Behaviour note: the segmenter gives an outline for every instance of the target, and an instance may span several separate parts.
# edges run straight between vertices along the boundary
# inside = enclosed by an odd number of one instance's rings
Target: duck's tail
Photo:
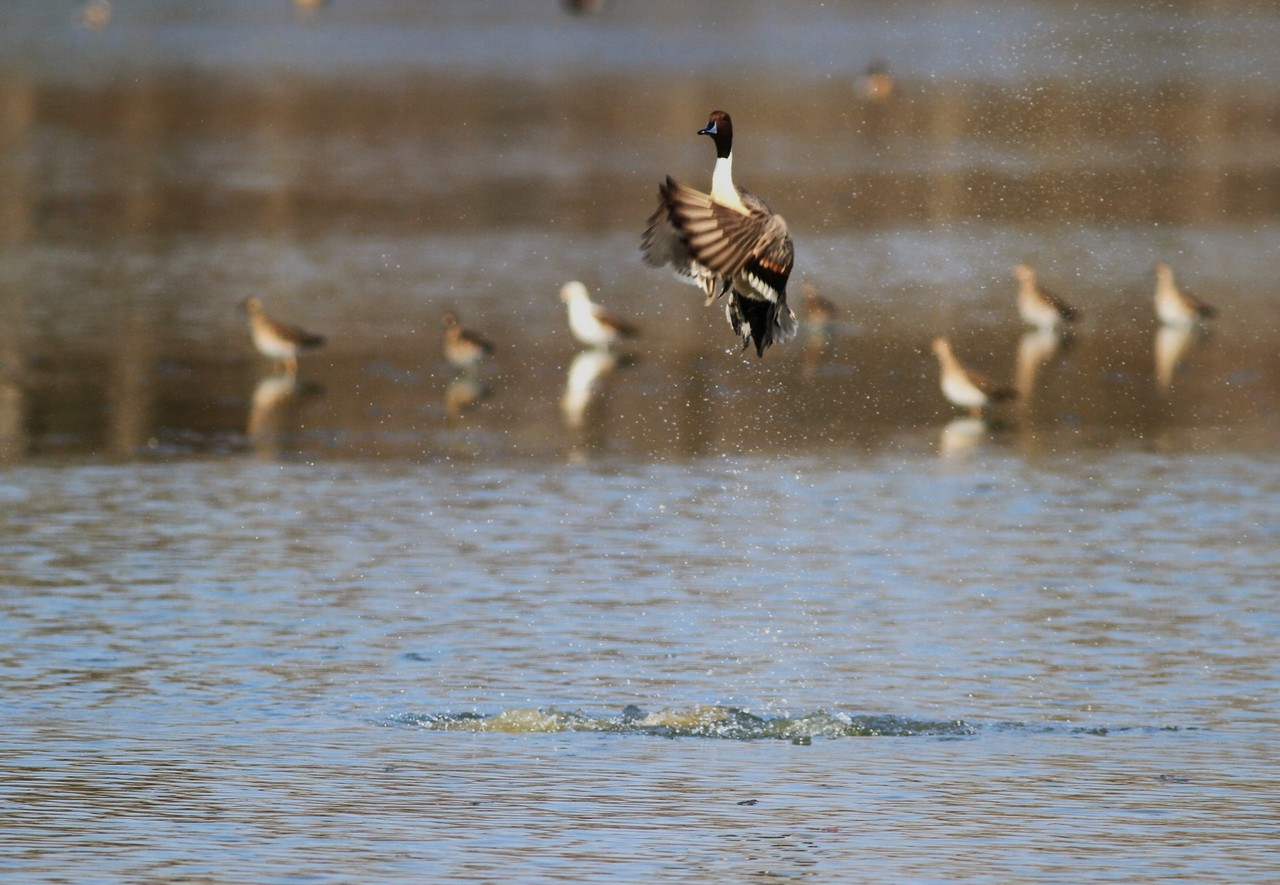
[[[754,343],[758,356],[762,357],[766,349],[775,342],[784,342],[796,334],[798,323],[795,315],[783,300],[777,302],[746,298],[733,291],[726,305],[726,315],[735,334],[742,338],[744,349],[750,341]]]

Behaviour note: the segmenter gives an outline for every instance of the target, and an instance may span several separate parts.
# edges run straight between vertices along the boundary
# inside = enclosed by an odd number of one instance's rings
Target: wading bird
[[[325,341],[324,336],[308,332],[297,326],[283,323],[269,316],[258,298],[250,297],[244,301],[244,307],[248,314],[251,338],[257,350],[263,355],[282,365],[292,375],[297,375],[298,355],[322,345]]]

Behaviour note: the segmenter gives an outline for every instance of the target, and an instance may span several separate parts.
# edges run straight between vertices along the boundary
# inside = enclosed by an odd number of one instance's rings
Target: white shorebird
[[[632,324],[622,320],[591,300],[585,285],[578,281],[570,281],[562,286],[560,293],[561,300],[567,304],[570,329],[576,339],[586,346],[596,348],[608,348],[621,340],[638,336],[638,329]]]
[[[1216,310],[1180,288],[1175,281],[1172,269],[1167,264],[1161,263],[1155,266],[1157,281],[1155,293],[1155,309],[1161,323],[1171,326],[1194,326],[1202,320],[1211,318],[1216,314]]]

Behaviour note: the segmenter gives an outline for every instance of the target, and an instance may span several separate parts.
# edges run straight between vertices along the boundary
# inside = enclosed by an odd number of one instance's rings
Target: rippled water
[[[0,5],[0,708],[0,874],[14,881],[228,882],[506,880],[1274,881],[1280,874],[1277,756],[1280,618],[1280,370],[1275,303],[1278,15],[1268,7],[1077,4],[815,5],[608,2],[601,16],[568,17],[558,4],[332,2],[313,15],[272,4],[117,3],[101,31],[49,3]],[[787,216],[797,243],[796,284],[813,283],[841,309],[837,327],[746,358],[694,292],[640,265],[636,241],[663,173],[700,182],[711,157],[693,131],[722,103],[742,127],[736,172]],[[927,342],[942,333],[991,374],[1018,382],[1023,401],[980,422],[962,418],[941,397]],[[581,354],[568,336],[557,287],[575,276],[645,329],[624,354]],[[252,354],[237,305],[248,295],[330,337],[291,380]],[[1085,313],[1072,337],[1046,342],[1018,327],[1009,268],[1025,260]],[[1160,260],[1221,310],[1209,330],[1171,337],[1151,317],[1152,264]],[[439,359],[440,313],[452,308],[498,342],[495,360],[477,376],[456,376]],[[884,105],[858,100],[851,83],[874,55],[889,57],[900,86]]]
[[[187,879],[626,876],[775,873],[830,878],[855,863],[872,875],[1001,879],[1184,876],[1263,881],[1275,874],[1276,562],[1280,484],[1274,458],[1136,452],[1039,464],[1000,449],[957,463],[928,453],[869,459],[715,459],[668,465],[501,467],[260,464],[256,461],[12,469],[4,478],[6,731],[3,746],[9,872],[26,876],[76,870]]]

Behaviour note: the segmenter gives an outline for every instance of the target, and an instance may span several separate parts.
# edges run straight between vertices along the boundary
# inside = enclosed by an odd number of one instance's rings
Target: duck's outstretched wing
[[[701,288],[706,296],[707,304],[728,292],[730,287],[730,280],[721,276],[694,258],[680,233],[671,221],[669,205],[665,196],[665,187],[661,187],[659,206],[648,219],[641,243],[642,259],[650,267],[670,266],[681,280]]]
[[[708,194],[683,186],[669,178],[660,190],[671,227],[688,253],[692,262],[702,265],[714,274],[746,283],[755,295],[764,300],[776,302],[785,301],[785,290],[794,260],[794,248],[784,219],[770,211],[764,203],[746,192],[742,194],[748,213],[716,203]]]

